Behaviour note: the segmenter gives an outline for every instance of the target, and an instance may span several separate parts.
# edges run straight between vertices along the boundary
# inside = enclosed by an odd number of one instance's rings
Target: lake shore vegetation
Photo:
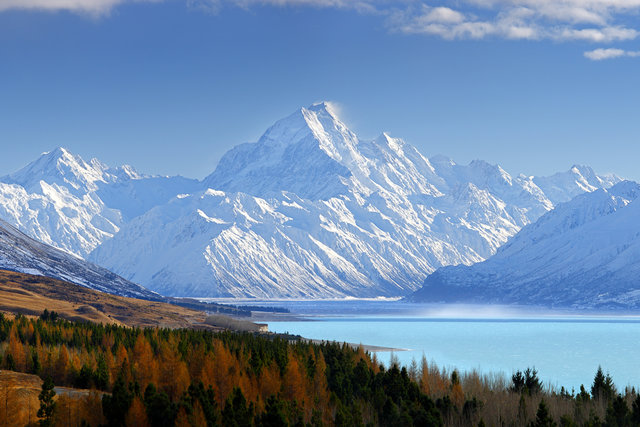
[[[640,426],[640,397],[634,388],[618,389],[602,368],[598,368],[592,384],[577,390],[556,389],[542,385],[533,367],[515,372],[511,377],[473,372],[448,371],[424,359],[404,367],[392,360],[387,367],[378,361],[375,355],[346,344],[309,342],[298,337],[252,333],[220,332],[192,329],[134,328],[116,325],[66,321],[48,310],[39,317],[0,315],[0,369],[42,377],[43,388],[33,392],[46,393],[45,410],[29,415],[32,424],[39,419],[42,425],[175,426],[550,426]],[[0,375],[0,418],[10,421],[24,406],[4,375]],[[54,404],[53,384],[59,391]]]

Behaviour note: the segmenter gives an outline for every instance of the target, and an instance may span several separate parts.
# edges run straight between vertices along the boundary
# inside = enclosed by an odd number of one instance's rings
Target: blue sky
[[[14,171],[47,150],[62,145],[86,158],[97,157],[111,165],[129,163],[143,172],[203,177],[212,171],[222,154],[237,143],[256,140],[269,125],[299,108],[324,99],[338,104],[343,120],[363,138],[372,138],[385,131],[409,141],[425,155],[446,154],[461,164],[477,158],[500,164],[509,172],[542,175],[568,169],[573,163],[588,164],[601,172],[613,172],[640,181],[640,0],[458,0],[454,1],[318,0],[172,0],[160,1],[92,0],[0,0],[0,175]]]

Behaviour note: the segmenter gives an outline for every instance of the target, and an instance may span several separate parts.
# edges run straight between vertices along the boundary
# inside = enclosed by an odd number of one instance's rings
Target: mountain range
[[[640,308],[640,221],[640,184],[624,181],[608,189],[601,189],[580,195],[568,202],[560,204],[533,224],[524,228],[488,260],[469,266],[453,266],[441,268],[426,278],[424,287],[409,297],[410,301],[425,302],[488,303],[534,305],[598,309]]]
[[[123,224],[154,206],[164,203],[182,191],[193,191],[199,187],[198,181],[179,177],[164,177],[141,175],[128,165],[112,169],[95,159],[87,161],[63,148],[58,148],[50,152],[43,153],[38,159],[16,172],[0,178],[0,217],[35,239],[81,257],[86,257],[94,249],[106,240],[114,236]]]
[[[321,103],[300,109],[272,125],[257,142],[238,145],[223,156],[212,174],[200,181],[179,177],[162,177],[139,174],[130,166],[110,168],[95,159],[88,162],[62,148],[49,152],[21,170],[0,179],[0,216],[32,237],[103,266],[132,281],[166,295],[209,297],[312,298],[402,296],[419,289],[427,275],[444,266],[474,264],[490,257],[515,234],[560,204],[582,194],[608,188],[622,180],[614,175],[600,175],[584,165],[548,177],[512,176],[500,167],[478,160],[462,166],[443,156],[427,158],[408,143],[384,133],[374,140],[362,140],[344,125],[329,104]]]

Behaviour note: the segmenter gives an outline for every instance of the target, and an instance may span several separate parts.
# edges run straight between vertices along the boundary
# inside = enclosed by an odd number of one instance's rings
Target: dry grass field
[[[40,404],[38,398],[43,382],[37,375],[28,374],[4,370],[0,370],[0,426],[6,427],[39,425],[37,414]],[[62,387],[55,387],[56,395],[54,399],[57,403],[56,425],[79,426],[84,421],[96,425],[104,422],[101,405],[102,391],[77,389]]]
[[[89,321],[99,323],[114,323],[127,326],[181,328],[197,327],[212,328],[205,323],[206,315],[202,312],[170,304],[116,296],[96,291],[70,283],[45,277],[0,270],[0,311],[11,313],[21,313],[25,315],[40,315],[45,309],[56,311],[66,320]]]

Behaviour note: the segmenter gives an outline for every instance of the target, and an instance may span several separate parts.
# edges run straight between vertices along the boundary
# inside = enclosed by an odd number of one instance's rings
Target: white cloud
[[[585,57],[594,61],[601,61],[601,60],[617,58],[626,56],[629,57],[640,57],[640,51],[626,51],[622,49],[616,48],[601,48],[590,51],[584,52]]]
[[[448,23],[455,24],[463,22],[465,19],[463,14],[447,7],[434,7],[429,10],[427,14],[424,15],[425,22],[429,22]]]
[[[502,13],[493,20],[481,19],[474,15],[443,7],[433,8],[424,4],[419,13],[409,10],[397,13],[391,21],[391,28],[407,33],[436,35],[446,39],[480,39],[490,36],[494,36],[515,39],[540,39],[540,30],[524,19],[528,11],[523,9],[518,9],[508,13]]]
[[[374,0],[245,0],[184,0],[188,7],[217,13],[225,5],[247,8],[258,5],[281,7],[290,6],[306,6],[324,8],[338,8],[353,9],[364,12],[375,12]],[[0,12],[13,9],[52,11],[63,10],[94,15],[106,15],[116,6],[127,3],[142,2],[162,2],[166,0],[0,0]]]
[[[112,8],[120,4],[136,2],[155,2],[163,0],[0,0],[0,12],[3,11],[13,9],[53,11],[65,10],[69,11],[94,15],[101,15],[108,14]]]
[[[433,35],[448,39],[478,39],[488,37],[537,40],[542,39],[565,41],[577,40],[598,43],[631,40],[638,38],[640,34],[638,30],[625,26],[624,18],[631,14],[636,15],[640,13],[640,0],[449,0],[444,2],[446,6],[431,7],[427,1],[419,7],[411,7],[396,13],[390,21],[390,27],[397,31],[408,33]]]
[[[640,33],[633,29],[617,27],[605,27],[603,28],[594,28],[580,29],[566,28],[560,33],[558,38],[569,40],[583,40],[593,42],[603,43],[615,41],[634,40]]]
[[[226,7],[238,7],[248,9],[256,6],[329,8],[355,10],[364,13],[375,13],[385,16],[389,30],[410,34],[423,34],[450,40],[457,39],[472,39],[499,38],[517,40],[538,40],[577,41],[595,43],[608,43],[634,40],[640,37],[640,30],[628,25],[640,15],[640,0],[327,0],[183,0],[188,7],[217,14]],[[172,0],[0,0],[0,11],[11,9],[64,10],[95,15],[107,15],[113,7],[126,3],[137,2],[160,2]]]
[[[222,4],[234,5],[239,7],[248,8],[255,5],[260,5],[281,7],[294,6],[306,6],[324,8],[335,8],[354,9],[366,11],[367,10],[374,10],[374,1],[366,0],[211,0],[217,3]]]

